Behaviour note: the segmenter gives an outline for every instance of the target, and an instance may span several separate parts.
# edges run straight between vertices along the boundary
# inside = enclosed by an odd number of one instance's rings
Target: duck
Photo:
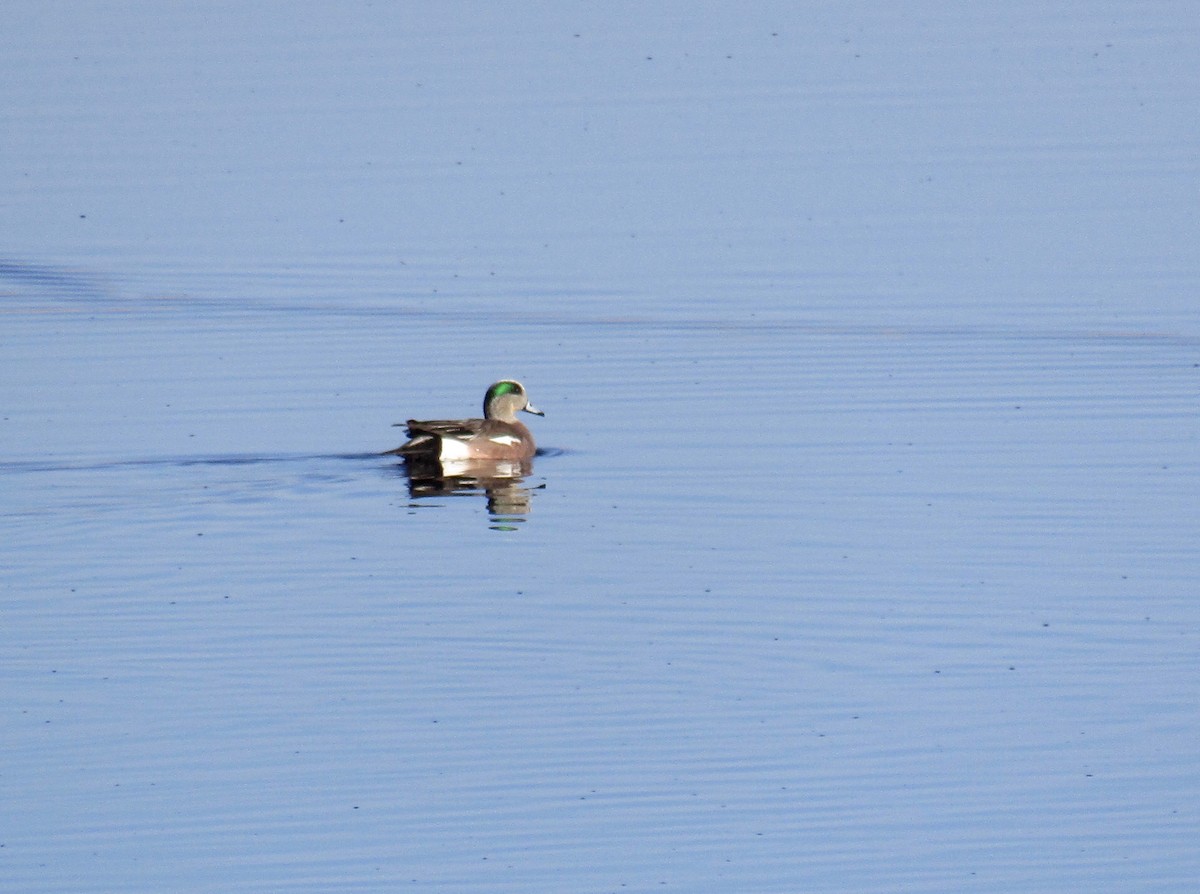
[[[518,411],[544,417],[544,413],[530,404],[525,387],[519,381],[504,379],[494,383],[488,388],[483,401],[483,418],[452,420],[412,420],[395,425],[406,425],[409,441],[382,454],[442,462],[469,461],[526,461],[533,457],[537,449],[533,434],[517,417]]]

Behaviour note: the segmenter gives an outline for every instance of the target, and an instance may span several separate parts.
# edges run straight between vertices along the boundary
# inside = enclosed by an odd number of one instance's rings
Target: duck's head
[[[509,422],[516,422],[516,412],[523,411],[536,415],[544,416],[543,412],[532,406],[529,402],[524,386],[513,380],[502,380],[492,384],[485,395],[483,408],[485,418]]]

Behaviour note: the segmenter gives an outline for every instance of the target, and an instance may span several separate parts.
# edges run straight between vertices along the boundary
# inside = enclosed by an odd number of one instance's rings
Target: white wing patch
[[[443,437],[441,440],[440,460],[463,460],[470,458],[470,451],[468,445],[458,440]]]
[[[519,438],[512,435],[495,435],[488,438],[488,440],[494,443],[506,446],[510,446],[519,442]]]

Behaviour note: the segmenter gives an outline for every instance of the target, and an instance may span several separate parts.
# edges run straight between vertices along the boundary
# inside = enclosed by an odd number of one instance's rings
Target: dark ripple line
[[[0,472],[11,473],[53,471],[100,471],[124,468],[164,466],[182,467],[197,466],[230,466],[308,462],[319,460],[359,461],[380,458],[378,453],[335,454],[271,455],[240,454],[200,457],[172,457],[116,460],[105,462],[52,462],[33,460],[0,463]]]
[[[0,259],[0,280],[34,286],[47,290],[57,290],[59,294],[80,298],[107,298],[106,289],[102,287],[94,276],[53,267],[22,262],[10,259]]]
[[[34,460],[26,461],[0,462],[0,474],[66,471],[102,471],[126,468],[151,467],[240,466],[299,463],[318,461],[360,462],[370,460],[394,463],[400,461],[393,457],[385,457],[379,452],[360,452],[356,453],[321,454],[232,454],[212,456],[192,456],[113,460],[105,462],[54,462]],[[539,448],[536,455],[540,457],[560,456],[570,452],[565,448]]]

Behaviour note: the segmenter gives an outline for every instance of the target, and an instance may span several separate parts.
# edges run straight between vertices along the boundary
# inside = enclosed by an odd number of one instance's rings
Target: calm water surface
[[[1184,891],[1200,873],[1198,442],[1200,251],[1195,247],[1197,30],[1184,5],[1012,6],[1001,11],[705,7],[637,15],[561,8],[306,11],[213,7],[211,15],[79,6],[68,33],[36,5],[13,13],[0,58],[5,144],[0,205],[0,883],[18,891]],[[530,421],[542,449],[514,507],[478,492],[416,494],[393,457],[397,420],[475,414],[488,382],[518,376],[547,417]]]

